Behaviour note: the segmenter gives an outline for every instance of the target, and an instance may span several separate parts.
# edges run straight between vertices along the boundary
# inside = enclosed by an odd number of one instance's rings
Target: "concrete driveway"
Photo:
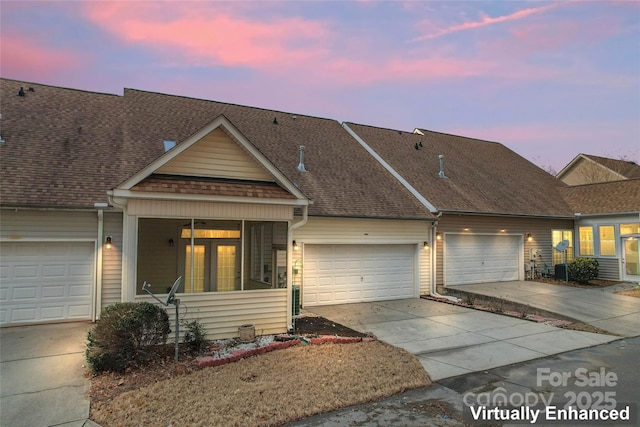
[[[425,299],[407,299],[370,303],[363,303],[313,307],[306,310],[362,332],[371,332],[380,340],[409,351],[417,357],[433,380],[441,379],[502,366],[605,343],[620,337],[568,330],[520,319],[461,307]]]
[[[88,421],[90,400],[86,395],[90,385],[89,379],[84,376],[86,332],[91,328],[91,323],[84,322],[0,328],[0,425],[16,427],[64,426],[69,427],[79,427],[87,425],[96,425]]]
[[[640,335],[640,298],[614,294],[618,290],[631,289],[636,285],[629,283],[622,283],[614,286],[603,288],[578,288],[531,281],[513,281],[511,282],[501,282],[452,286],[457,290],[496,297],[528,305],[563,315],[625,337],[632,337]]]

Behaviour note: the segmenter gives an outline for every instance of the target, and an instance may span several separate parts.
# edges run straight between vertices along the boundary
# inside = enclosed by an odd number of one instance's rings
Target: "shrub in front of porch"
[[[86,359],[93,372],[109,371],[124,372],[127,367],[136,364],[145,364],[152,353],[153,346],[165,344],[170,330],[168,314],[163,308],[147,302],[127,302],[113,304],[104,309],[95,327],[88,332],[87,338]]]
[[[570,262],[567,267],[568,269],[569,280],[576,281],[582,283],[587,283],[592,280],[597,278],[599,273],[599,264],[597,260],[593,258],[589,258],[579,257]]]

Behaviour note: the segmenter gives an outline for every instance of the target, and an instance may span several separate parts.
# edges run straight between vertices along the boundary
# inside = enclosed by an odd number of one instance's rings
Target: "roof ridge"
[[[23,80],[19,80],[2,77],[0,77],[0,81],[12,82],[19,83],[25,85],[34,85],[56,89],[68,90],[69,91],[80,92],[98,95],[113,96],[118,97],[122,97],[122,95],[111,93],[88,90],[48,84],[35,82],[31,82]]]
[[[206,102],[220,104],[228,106],[237,107],[283,114],[299,117],[304,117],[335,122],[339,125],[341,122],[337,119],[309,115],[266,108],[246,105],[235,103],[220,101],[210,99],[191,97],[193,96],[171,94],[160,92],[124,87],[124,95],[126,98],[127,91],[138,92],[175,98],[180,98],[190,100]]]
[[[353,125],[366,127],[378,129],[382,130],[386,130],[403,134],[415,135],[419,136],[421,136],[413,133],[415,132],[403,130],[384,127],[359,123],[344,121],[346,122],[341,122],[348,125],[352,124]]]

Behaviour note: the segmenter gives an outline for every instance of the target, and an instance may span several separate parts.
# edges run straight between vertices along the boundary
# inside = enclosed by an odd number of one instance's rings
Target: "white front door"
[[[627,237],[622,239],[623,245],[623,277],[625,281],[640,282],[640,264],[639,239],[635,237]]]

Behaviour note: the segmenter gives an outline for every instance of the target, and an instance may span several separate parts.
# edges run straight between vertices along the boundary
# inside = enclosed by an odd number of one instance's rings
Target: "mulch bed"
[[[314,317],[308,316],[306,317],[302,317],[295,320],[295,334],[312,336],[331,335],[336,335],[344,337],[365,337],[368,335],[359,332],[337,323],[331,321],[323,317]]]

